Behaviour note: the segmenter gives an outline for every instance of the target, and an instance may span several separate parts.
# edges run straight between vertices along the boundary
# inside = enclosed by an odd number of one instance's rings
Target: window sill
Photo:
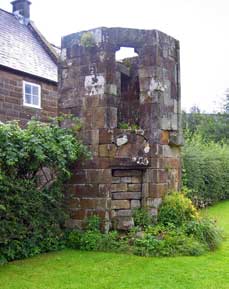
[[[23,107],[35,109],[37,109],[41,110],[42,108],[42,107],[28,104],[23,104]]]

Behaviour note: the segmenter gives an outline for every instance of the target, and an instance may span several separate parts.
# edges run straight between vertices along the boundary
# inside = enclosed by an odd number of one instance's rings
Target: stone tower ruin
[[[76,165],[72,179],[66,187],[66,196],[71,215],[68,225],[72,227],[82,227],[86,218],[93,214],[99,215],[104,221],[104,226],[107,231],[111,227],[122,230],[129,229],[133,224],[132,213],[135,208],[146,207],[152,215],[155,215],[164,195],[170,191],[178,190],[180,185],[180,147],[182,143],[180,101],[180,77],[179,42],[173,38],[157,30],[144,30],[120,28],[102,28],[72,34],[62,38],[62,49],[59,76],[60,112],[67,114],[70,113],[80,118],[83,124],[81,134],[83,141],[92,152],[93,158]],[[132,47],[139,56],[117,62],[114,55],[121,47]]]

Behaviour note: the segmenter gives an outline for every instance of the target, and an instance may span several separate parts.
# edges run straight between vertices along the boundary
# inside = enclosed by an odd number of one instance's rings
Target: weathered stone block
[[[172,157],[179,158],[180,156],[180,148],[178,147],[172,147],[168,145],[163,145],[162,148],[162,152],[161,152],[164,158],[165,157]]]
[[[104,184],[109,183],[107,184],[111,183],[112,178],[111,174],[111,170],[109,169],[88,169],[87,171],[86,169],[87,181],[89,183],[93,183],[97,184],[102,183]]]
[[[129,209],[130,207],[130,201],[126,200],[112,200],[111,203],[111,209],[119,210],[120,209]]]
[[[121,177],[121,182],[124,183],[131,183],[132,182],[132,178],[130,177]]]
[[[141,184],[128,184],[128,186],[127,190],[131,192],[141,192],[142,186]]]
[[[165,144],[168,145],[169,141],[169,131],[165,130],[163,130],[160,135],[160,142],[161,144]]]
[[[111,184],[99,184],[99,196],[105,198],[109,198],[110,196],[111,188]]]
[[[119,200],[134,199],[141,199],[141,192],[123,192],[119,193],[115,192],[117,193],[112,193],[112,199],[117,200],[115,199]]]
[[[132,216],[132,211],[130,210],[116,210],[116,216],[123,217],[128,217]]]
[[[134,222],[132,217],[116,217],[115,220],[116,225],[115,226],[117,230],[129,230],[134,226]]]
[[[131,183],[136,184],[141,183],[142,179],[143,178],[139,177],[135,176],[137,177],[132,177],[131,179]]]
[[[74,184],[75,193],[75,197],[100,197],[99,192],[99,188],[98,184],[76,184],[75,186]]]
[[[64,201],[66,202],[65,203],[67,207],[71,210],[71,209],[75,209],[80,207],[80,199],[68,199]]]
[[[108,107],[106,111],[105,120],[105,127],[109,129],[113,129],[117,127],[117,108],[113,107]]]
[[[95,156],[92,160],[85,160],[81,162],[78,162],[75,167],[77,169],[96,169],[100,168],[101,169],[106,169],[110,168],[111,164],[111,159],[109,158],[104,157],[100,157]]]
[[[142,191],[141,189],[142,193],[142,196],[143,200],[149,196],[149,187],[150,183],[149,183],[146,182],[142,183]]]
[[[112,184],[111,187],[111,192],[118,192],[127,191],[127,184],[123,183],[118,184],[118,183],[116,184]]]
[[[141,203],[140,200],[131,200],[131,209],[136,209],[141,207]]]
[[[113,131],[111,130],[104,129],[100,129],[99,132],[99,144],[110,144],[112,141]]]
[[[94,111],[88,111],[87,116],[87,121],[91,119],[92,124],[97,128],[105,128],[106,126],[106,108],[102,107],[96,107],[92,110]]]
[[[117,184],[121,183],[121,178],[119,177],[112,177],[112,182],[113,184]]]
[[[99,142],[99,130],[95,129],[91,129],[93,130],[83,130],[80,132],[80,136],[83,140],[85,144],[91,145],[94,144],[98,144]]]
[[[100,145],[99,146],[99,156],[102,157],[113,158],[115,156],[117,149],[115,145],[113,144],[102,144]]]
[[[75,170],[74,169],[73,174],[70,180],[69,181],[70,184],[83,184],[87,182],[86,171],[84,170]]]
[[[95,215],[102,219],[104,219],[106,216],[106,211],[104,210],[99,209],[95,208],[96,209],[87,210],[86,213],[86,217],[94,216]]]
[[[153,170],[153,172],[151,176],[152,176],[152,178],[151,182],[156,183],[166,183],[166,182],[168,178],[168,173],[167,169],[156,169],[158,170]]]
[[[164,196],[168,191],[168,185],[167,183],[161,184],[156,184],[150,183],[149,186],[149,197],[154,198],[159,198]]]
[[[105,93],[108,93],[106,94],[117,96],[117,86],[113,84],[109,84],[105,86]]]
[[[142,175],[142,171],[140,170],[114,170],[113,173],[114,176],[121,177],[129,177],[136,176],[140,176]]]
[[[86,210],[84,209],[78,209],[76,210],[70,211],[70,218],[73,219],[83,220],[85,218],[86,214]]]
[[[97,201],[95,200],[97,199],[81,199],[80,202],[80,207],[84,209],[91,209],[96,208]]]
[[[70,229],[74,229],[76,228],[78,229],[82,229],[83,225],[83,221],[82,220],[72,219],[69,218],[67,221],[66,219],[65,226]]]
[[[107,201],[106,199],[102,199],[99,198],[95,199],[81,199],[80,202],[80,207],[84,209],[106,209],[107,207]]]
[[[147,199],[147,206],[153,208],[159,208],[159,206],[160,206],[162,202],[162,198],[155,198],[153,199]]]
[[[180,169],[181,165],[181,163],[180,159],[176,158],[165,158],[163,159],[164,167],[164,168],[171,169]]]

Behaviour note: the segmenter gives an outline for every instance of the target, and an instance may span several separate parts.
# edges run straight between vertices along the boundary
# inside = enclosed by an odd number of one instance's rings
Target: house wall
[[[23,125],[34,116],[38,119],[43,121],[47,121],[49,117],[53,117],[57,116],[57,84],[31,77],[23,75],[17,74],[16,72],[6,71],[0,68],[0,121],[19,120],[22,125]],[[23,81],[26,81],[41,85],[41,109],[34,108],[23,106]]]

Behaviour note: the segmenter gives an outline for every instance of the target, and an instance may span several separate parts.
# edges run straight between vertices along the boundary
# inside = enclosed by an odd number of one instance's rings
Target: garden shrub
[[[149,213],[147,209],[143,208],[138,208],[133,211],[133,213],[134,225],[138,227],[143,228],[151,224],[152,222],[152,218]]]
[[[102,233],[100,230],[100,225],[101,221],[98,216],[94,215],[87,218],[86,223],[85,231],[73,230],[68,233],[67,240],[67,244],[70,248],[83,250],[90,251],[120,251],[123,243],[119,237],[118,231],[113,231],[106,233]]]
[[[64,129],[59,126],[58,121],[54,121],[48,124],[41,123],[35,120],[28,123],[27,127],[23,129],[15,122],[0,125],[0,237],[0,262],[8,261],[31,256],[39,253],[62,248],[64,244],[64,240],[63,227],[66,215],[64,206],[62,188],[63,183],[70,175],[70,165],[79,158],[87,156],[87,150],[76,137],[72,129]]]
[[[220,244],[223,238],[222,233],[222,231],[218,228],[217,228],[216,224],[213,220],[206,218],[201,218],[200,220],[196,221],[192,221],[186,224],[185,227],[185,231],[187,234],[192,236],[203,244],[205,244],[209,250],[213,250],[219,247]]]
[[[85,227],[86,231],[100,231],[101,220],[99,216],[95,215],[93,215],[89,217],[86,220],[86,225]]]
[[[164,198],[163,202],[159,208],[158,217],[158,221],[164,225],[173,224],[176,226],[180,226],[185,222],[194,220],[198,219],[198,213],[191,200],[180,193],[173,193],[168,195]]]
[[[125,234],[114,231],[107,233],[101,233],[99,230],[100,221],[98,217],[94,216],[90,217],[87,221],[86,231],[70,231],[68,238],[68,246],[77,249],[95,251],[106,251],[132,253],[141,256],[173,256],[186,255],[197,256],[202,254],[209,250],[213,250],[217,248],[222,240],[222,235],[214,222],[206,218],[201,218],[190,200],[181,193],[173,193],[165,197],[164,203],[160,206],[158,222],[153,224],[146,210],[142,209],[134,211],[136,220],[135,227]]]
[[[148,230],[143,238],[136,238],[134,244],[134,254],[144,256],[168,256],[189,255],[200,255],[204,253],[205,249],[203,244],[193,238],[186,235],[184,231],[175,227],[157,225],[156,227],[152,227],[151,226],[152,230]]]

